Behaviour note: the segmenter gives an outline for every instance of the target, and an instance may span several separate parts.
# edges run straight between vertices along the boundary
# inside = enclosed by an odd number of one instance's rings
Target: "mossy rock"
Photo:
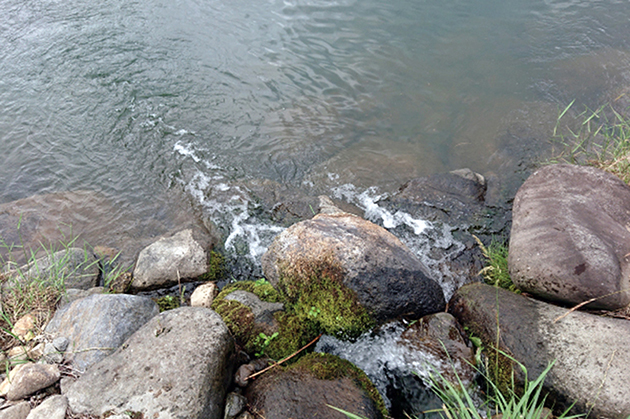
[[[377,389],[365,374],[350,362],[330,354],[312,353],[304,356],[292,365],[275,368],[264,374],[247,387],[245,395],[251,408],[262,416],[272,419],[291,417],[343,417],[340,413],[334,412],[327,404],[361,415],[361,417],[378,418],[388,417],[386,407]]]
[[[374,385],[364,372],[349,361],[330,354],[316,353],[310,353],[301,358],[299,361],[288,367],[289,369],[307,371],[314,375],[317,379],[324,380],[333,380],[346,377],[350,378],[367,394],[384,417],[388,417],[388,412],[384,402],[380,394]]]
[[[243,281],[228,285],[221,291],[213,303],[212,307],[223,319],[238,344],[250,355],[264,355],[277,360],[281,359],[292,354],[307,344],[319,334],[318,329],[315,323],[295,315],[282,311],[274,313],[275,327],[263,324],[257,324],[252,310],[242,303],[232,300],[225,300],[226,296],[235,291],[242,290],[254,293],[265,302],[278,302],[279,294],[267,281]],[[276,338],[269,339],[276,331]]]
[[[227,295],[237,290],[241,290],[251,292],[259,297],[263,301],[274,303],[280,301],[280,296],[276,289],[267,281],[263,279],[260,279],[256,281],[241,281],[232,283],[225,286],[217,296],[215,300],[216,301],[224,299]]]
[[[315,262],[310,261],[282,267],[278,284],[281,296],[290,311],[300,318],[307,319],[316,323],[322,332],[343,339],[352,339],[371,329],[375,325],[375,321],[368,311],[360,304],[354,291],[343,284],[344,270],[331,257]]]
[[[167,295],[162,297],[156,298],[152,298],[158,306],[160,312],[162,312],[180,307],[180,299],[177,297],[171,295]]]
[[[225,263],[225,259],[223,255],[215,251],[210,251],[208,265],[208,271],[204,274],[199,277],[198,276],[198,280],[206,282],[213,281],[217,281],[223,279],[225,276],[226,270]]]

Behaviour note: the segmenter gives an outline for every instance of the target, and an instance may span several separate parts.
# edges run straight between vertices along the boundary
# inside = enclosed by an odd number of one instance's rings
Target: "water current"
[[[312,197],[323,193],[356,205],[370,219],[394,231],[422,257],[427,244],[457,249],[448,229],[401,213],[390,213],[376,203],[411,178],[466,167],[483,174],[504,179],[523,177],[530,163],[546,151],[558,111],[575,98],[577,107],[595,107],[618,96],[630,81],[630,2],[618,0],[259,0],[123,0],[0,0],[0,203],[54,193],[89,191],[72,195],[78,205],[98,207],[101,240],[115,245],[120,236],[137,239],[160,235],[192,213],[217,225],[223,234],[226,252],[251,264],[253,270],[272,237],[286,227],[269,216],[251,184],[261,185],[264,193],[283,191]]]

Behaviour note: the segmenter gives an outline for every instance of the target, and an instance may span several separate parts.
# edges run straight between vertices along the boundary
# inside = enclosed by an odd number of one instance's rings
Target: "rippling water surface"
[[[266,243],[260,232],[273,236],[281,227],[259,225],[246,181],[260,178],[310,194],[328,193],[349,183],[360,192],[374,185],[378,192],[390,192],[412,177],[464,167],[484,173],[511,173],[535,150],[544,148],[559,107],[576,98],[580,104],[597,105],[629,80],[630,3],[626,1],[418,0],[263,0],[259,1],[189,0],[87,0],[0,0],[0,203],[57,191],[93,190],[114,200],[113,220],[118,211],[132,211],[145,220],[167,212],[174,202],[189,199],[195,207],[222,226],[231,245],[239,236],[250,244],[249,254],[257,255]]]

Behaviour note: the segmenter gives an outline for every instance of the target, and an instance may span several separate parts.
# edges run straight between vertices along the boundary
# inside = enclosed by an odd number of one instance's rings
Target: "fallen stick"
[[[308,347],[315,343],[323,334],[324,333],[320,333],[320,335],[319,335],[309,343],[297,351],[283,359],[271,365],[260,371],[250,375],[245,379],[246,381],[257,376],[262,374],[267,371],[283,363],[292,358]]]

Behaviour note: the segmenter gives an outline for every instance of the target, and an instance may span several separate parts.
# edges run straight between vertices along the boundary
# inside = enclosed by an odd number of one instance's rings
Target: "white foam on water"
[[[430,271],[435,280],[441,285],[447,302],[459,287],[466,283],[467,279],[452,272],[447,263],[450,258],[458,255],[465,249],[465,245],[453,238],[452,233],[455,229],[446,224],[440,224],[417,218],[406,212],[402,211],[391,212],[386,208],[379,206],[378,202],[388,197],[388,194],[381,193],[374,187],[359,192],[353,184],[346,184],[332,189],[332,193],[334,197],[345,200],[356,205],[364,211],[365,218],[386,228],[400,239],[425,265]],[[436,252],[431,251],[435,248],[441,249],[442,257],[435,258]]]
[[[183,144],[179,141],[178,140],[173,147],[174,151],[182,155],[183,156],[190,157],[194,161],[197,163],[201,161],[201,159],[197,156],[196,155],[190,144]]]
[[[401,336],[407,326],[400,322],[392,322],[383,326],[376,332],[363,334],[356,342],[346,342],[327,335],[321,337],[314,350],[338,356],[351,362],[365,372],[377,388],[388,408],[392,407],[391,402],[387,397],[387,388],[391,385],[390,381],[391,373],[387,372],[398,371],[404,373],[415,374],[420,378],[427,389],[432,385],[431,376],[439,372],[452,371],[452,366],[429,352],[415,350],[404,344]]]
[[[206,160],[201,160],[195,152],[191,144],[185,144],[179,141],[173,146],[174,151],[185,157],[192,159],[196,163],[201,162],[216,174],[209,175],[195,169],[194,176],[184,184],[185,191],[198,203],[202,206],[204,214],[208,216],[212,222],[220,228],[229,227],[224,244],[225,249],[234,255],[247,258],[252,264],[260,265],[260,259],[275,236],[285,229],[281,226],[263,223],[252,215],[252,210],[256,208],[256,204],[252,201],[247,192],[237,185],[234,185],[220,173],[220,167]]]

